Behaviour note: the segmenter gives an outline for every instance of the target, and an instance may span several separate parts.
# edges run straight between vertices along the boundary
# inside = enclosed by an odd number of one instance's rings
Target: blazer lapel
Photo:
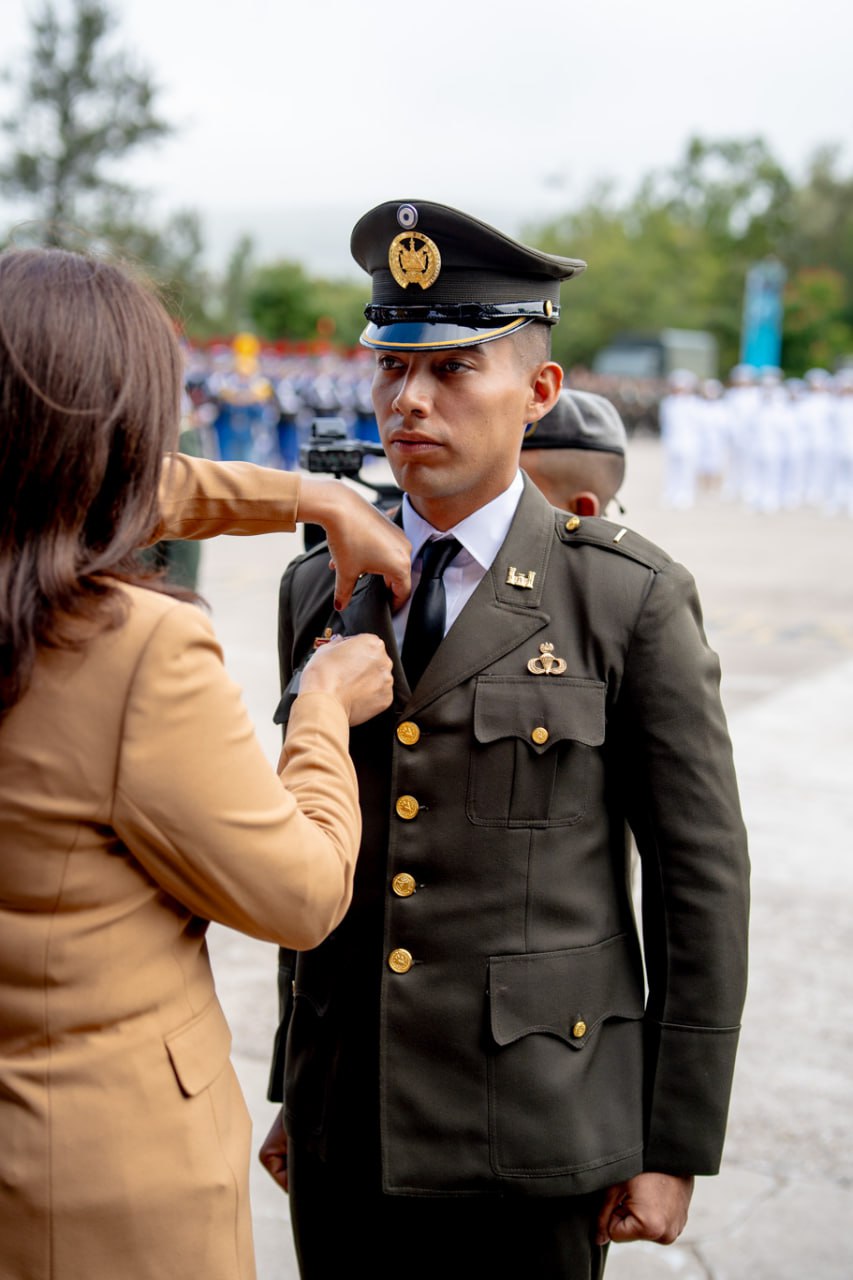
[[[549,623],[551,617],[541,606],[543,586],[554,537],[554,511],[536,488],[525,477],[525,489],[507,536],[492,565],[440,645],[406,706],[406,713],[411,714],[476,673],[482,671]],[[513,568],[521,575],[533,575],[531,586],[512,585],[506,580]]]

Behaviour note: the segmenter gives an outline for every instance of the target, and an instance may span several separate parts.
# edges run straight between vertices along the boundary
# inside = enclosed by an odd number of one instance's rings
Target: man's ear
[[[551,360],[540,365],[533,373],[530,385],[530,397],[526,422],[538,421],[554,407],[560,394],[563,378],[563,371],[560,365]]]
[[[600,503],[598,498],[593,492],[583,491],[574,495],[567,504],[567,509],[573,513],[582,516],[598,516],[600,512]]]

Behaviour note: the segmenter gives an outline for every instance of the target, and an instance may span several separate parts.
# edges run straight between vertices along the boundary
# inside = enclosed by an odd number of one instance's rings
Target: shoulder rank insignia
[[[564,659],[553,656],[554,645],[548,641],[539,645],[540,654],[528,661],[527,668],[534,675],[559,675],[566,671],[567,664]]]
[[[418,232],[405,232],[396,236],[391,243],[388,256],[389,266],[393,278],[400,287],[405,289],[410,284],[419,284],[423,291],[429,288],[439,276],[441,265],[441,257],[437,245],[428,237]]]
[[[527,573],[519,572],[515,566],[510,566],[506,578],[506,584],[528,589],[533,589],[536,571],[528,571]]]

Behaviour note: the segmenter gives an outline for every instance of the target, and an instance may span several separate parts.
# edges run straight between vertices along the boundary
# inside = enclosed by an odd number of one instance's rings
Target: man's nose
[[[418,416],[425,416],[429,411],[431,400],[428,374],[411,366],[407,369],[392,403],[392,410],[403,416],[414,414]]]

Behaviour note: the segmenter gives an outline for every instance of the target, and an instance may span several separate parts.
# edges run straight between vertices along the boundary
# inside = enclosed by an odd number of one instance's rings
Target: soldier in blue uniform
[[[383,444],[404,498],[399,518],[412,545],[414,594],[394,615],[382,579],[365,577],[343,613],[332,610],[327,554],[321,546],[289,566],[281,586],[280,636],[284,722],[301,667],[327,635],[370,631],[382,636],[394,661],[395,697],[390,711],[351,732],[364,819],[353,906],[333,936],[313,953],[281,956],[282,1014],[270,1095],[285,1102],[261,1153],[272,1174],[287,1184],[302,1274],[324,1280],[358,1266],[374,1277],[489,1274],[590,1280],[603,1274],[608,1241],[675,1240],[685,1223],[694,1174],[713,1174],[719,1165],[745,983],[747,854],[715,657],[706,646],[693,579],[660,549],[614,523],[555,509],[517,469],[522,434],[555,407],[563,374],[550,357],[550,329],[559,316],[560,286],[585,264],[527,248],[472,217],[432,202],[383,203],[359,220],[352,252],[374,283],[362,342],[376,353],[373,398]],[[637,839],[643,871],[643,932],[638,936],[629,889],[629,828]]]

